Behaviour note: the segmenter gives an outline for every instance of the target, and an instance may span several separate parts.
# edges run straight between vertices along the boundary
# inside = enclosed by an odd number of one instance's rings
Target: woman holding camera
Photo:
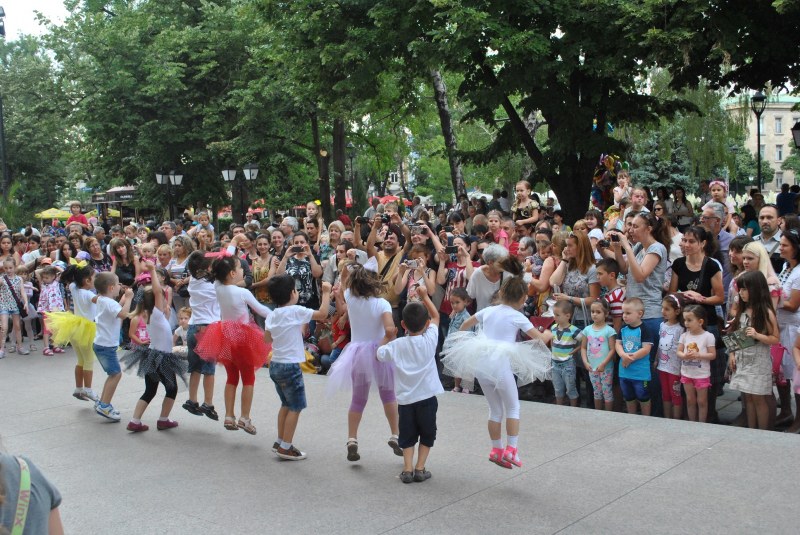
[[[292,236],[292,245],[287,250],[278,266],[276,275],[289,274],[294,279],[299,296],[297,304],[315,310],[319,308],[319,296],[317,289],[316,279],[321,277],[323,270],[311,250],[308,236],[305,232],[299,231]]]

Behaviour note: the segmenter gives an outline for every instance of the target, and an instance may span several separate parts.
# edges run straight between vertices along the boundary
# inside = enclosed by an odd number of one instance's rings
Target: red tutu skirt
[[[265,333],[254,323],[245,324],[232,321],[219,321],[209,325],[199,337],[195,351],[203,360],[211,362],[230,362],[241,368],[251,367],[256,368],[263,367],[267,362],[271,347],[265,340]]]

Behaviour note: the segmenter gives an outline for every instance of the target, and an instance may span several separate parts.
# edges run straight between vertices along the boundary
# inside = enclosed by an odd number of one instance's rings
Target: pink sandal
[[[57,354],[61,354],[65,353],[65,350],[60,347],[57,346],[53,348],[53,352]]]
[[[49,348],[45,348],[42,353],[45,356],[52,356],[54,355],[54,351]]]
[[[512,467],[511,463],[507,461],[503,458],[504,454],[504,450],[500,448],[493,448],[490,453],[489,460],[499,466],[504,468],[511,469]]]

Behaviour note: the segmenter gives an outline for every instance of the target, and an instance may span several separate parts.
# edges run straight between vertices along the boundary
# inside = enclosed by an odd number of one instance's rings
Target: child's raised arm
[[[331,285],[329,282],[323,282],[321,285],[322,294],[322,298],[320,308],[312,314],[312,320],[319,321],[325,320],[328,316],[330,303]]]
[[[420,285],[417,290],[417,293],[420,297],[425,307],[428,312],[431,319],[431,324],[439,325],[440,318],[439,313],[434,304],[430,298],[427,287],[424,285]]]
[[[133,294],[133,290],[130,288],[128,288],[121,299],[120,304],[122,308],[119,313],[117,317],[121,319],[125,319],[129,315],[132,302]]]

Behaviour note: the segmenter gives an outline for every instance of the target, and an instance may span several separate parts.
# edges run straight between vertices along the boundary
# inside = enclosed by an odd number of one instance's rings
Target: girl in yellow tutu
[[[78,359],[75,369],[75,389],[72,396],[82,400],[97,401],[98,397],[91,388],[95,356],[92,346],[95,336],[96,326],[94,322],[95,314],[95,293],[91,291],[94,284],[94,270],[85,260],[68,267],[61,275],[61,282],[69,287],[74,305],[74,314],[69,312],[52,312],[47,315],[47,325],[52,334],[52,341],[57,347],[70,343],[74,349]]]

